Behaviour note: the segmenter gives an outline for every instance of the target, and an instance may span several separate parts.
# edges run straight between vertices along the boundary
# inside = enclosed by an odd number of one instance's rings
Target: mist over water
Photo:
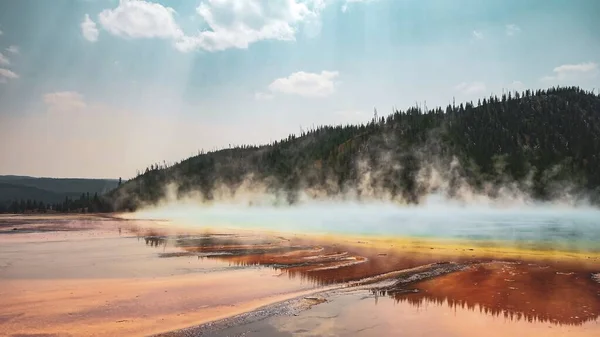
[[[139,211],[133,216],[146,219],[163,219],[177,224],[201,228],[255,229],[295,233],[404,238],[451,239],[489,245],[493,243],[500,245],[531,249],[600,252],[600,210],[592,207],[561,204],[503,204],[477,203],[461,204],[432,194],[423,204],[416,206],[404,206],[389,202],[325,201],[309,201],[293,206],[252,205],[226,202],[208,205],[181,202],[170,203],[161,207]]]

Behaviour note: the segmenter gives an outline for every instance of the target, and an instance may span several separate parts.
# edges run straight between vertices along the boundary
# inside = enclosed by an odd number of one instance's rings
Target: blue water
[[[175,222],[197,227],[219,227],[274,230],[299,233],[337,234],[365,236],[406,237],[469,240],[475,242],[499,242],[524,248],[555,249],[574,251],[600,251],[600,210],[593,208],[580,208],[552,205],[500,207],[486,206],[466,206],[438,203],[415,207],[402,207],[394,204],[376,203],[367,204],[352,202],[321,202],[292,207],[269,207],[265,206],[247,207],[223,204],[207,207],[173,206],[168,208],[141,213],[141,217],[165,218]]]

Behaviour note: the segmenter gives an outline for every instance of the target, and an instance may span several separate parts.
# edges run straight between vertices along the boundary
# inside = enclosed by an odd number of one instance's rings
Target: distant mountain
[[[0,177],[0,203],[6,203],[11,201],[30,200],[40,201],[46,203],[54,203],[64,201],[66,197],[75,198],[88,193],[92,195],[96,193],[102,195],[118,186],[118,180],[110,179],[84,179],[62,178],[42,178],[23,176],[6,175]]]
[[[58,193],[41,189],[34,187],[4,183],[0,183],[0,200],[6,203],[10,201],[31,200],[41,201],[47,203],[62,202],[65,198],[65,196],[73,197],[77,197],[80,195],[76,193]]]
[[[560,87],[545,90],[514,92],[483,98],[475,103],[470,102],[429,109],[425,106],[418,106],[383,117],[375,113],[372,121],[363,125],[321,126],[264,146],[243,146],[197,155],[172,166],[152,165],[142,174],[107,194],[118,209],[135,209],[141,204],[158,203],[165,195],[165,185],[176,182],[180,195],[197,191],[208,201],[228,190],[231,196],[241,187],[247,190],[250,185],[285,198],[290,203],[295,203],[300,192],[318,198],[350,193],[359,196],[391,199],[403,203],[419,203],[423,197],[432,193],[443,194],[450,198],[467,198],[469,192],[494,197],[509,195],[544,200],[561,198],[566,195],[590,197],[600,205],[600,95],[575,87]]]
[[[9,175],[0,175],[0,180],[3,181],[9,181],[21,179],[28,178],[33,178],[29,176],[25,176]]]

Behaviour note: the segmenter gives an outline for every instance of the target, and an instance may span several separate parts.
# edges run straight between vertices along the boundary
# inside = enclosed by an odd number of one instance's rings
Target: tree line
[[[527,90],[482,98],[475,103],[469,102],[430,109],[424,106],[417,106],[382,117],[375,115],[370,122],[358,125],[320,126],[263,146],[238,146],[196,155],[173,165],[153,165],[143,173],[108,194],[118,210],[135,209],[142,203],[155,203],[165,196],[164,185],[175,182],[181,195],[193,191],[199,191],[205,200],[213,200],[216,187],[226,186],[233,192],[249,179],[267,186],[268,191],[283,195],[290,204],[296,202],[299,191],[319,191],[329,196],[353,190],[360,194],[379,194],[407,203],[419,203],[424,196],[441,188],[448,197],[455,197],[465,185],[474,191],[496,197],[505,186],[513,186],[534,199],[547,200],[559,197],[565,191],[598,199],[600,195],[600,175],[597,170],[600,165],[600,95],[575,87],[557,87],[544,90]],[[434,184],[434,171],[442,175],[447,184],[441,187]]]
[[[65,197],[64,201],[60,202],[48,203],[41,201],[29,199],[25,200],[15,200],[4,203],[0,203],[0,213],[11,213],[15,214],[30,213],[96,213],[113,212],[113,207],[112,202],[108,199],[95,193],[91,197],[89,193],[84,193],[78,198]]]

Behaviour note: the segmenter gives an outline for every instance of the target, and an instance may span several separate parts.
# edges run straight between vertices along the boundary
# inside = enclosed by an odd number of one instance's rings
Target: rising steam
[[[500,240],[522,245],[541,245],[572,250],[593,249],[600,238],[600,230],[596,224],[600,214],[577,182],[565,178],[559,179],[562,169],[559,164],[541,173],[532,166],[522,179],[516,180],[506,173],[506,164],[503,158],[495,158],[494,177],[481,175],[476,164],[453,155],[440,139],[441,129],[433,129],[420,145],[402,147],[393,133],[382,133],[356,145],[350,140],[338,147],[336,154],[343,157],[347,147],[360,146],[351,159],[350,170],[351,179],[340,179],[340,174],[323,167],[320,160],[307,168],[293,170],[288,178],[269,176],[252,166],[266,149],[260,148],[251,153],[249,158],[236,159],[231,156],[216,164],[215,175],[211,177],[199,177],[200,181],[210,180],[201,187],[190,189],[189,176],[171,168],[161,190],[159,199],[149,202],[138,198],[136,180],[119,190],[121,200],[135,200],[137,212],[130,216],[138,218],[159,218],[196,227],[211,227],[256,228],[281,231],[317,233],[450,238],[493,241]],[[534,197],[534,178],[544,182],[548,198],[542,202]],[[298,145],[311,140],[302,139]],[[229,180],[222,171],[229,172]]]

